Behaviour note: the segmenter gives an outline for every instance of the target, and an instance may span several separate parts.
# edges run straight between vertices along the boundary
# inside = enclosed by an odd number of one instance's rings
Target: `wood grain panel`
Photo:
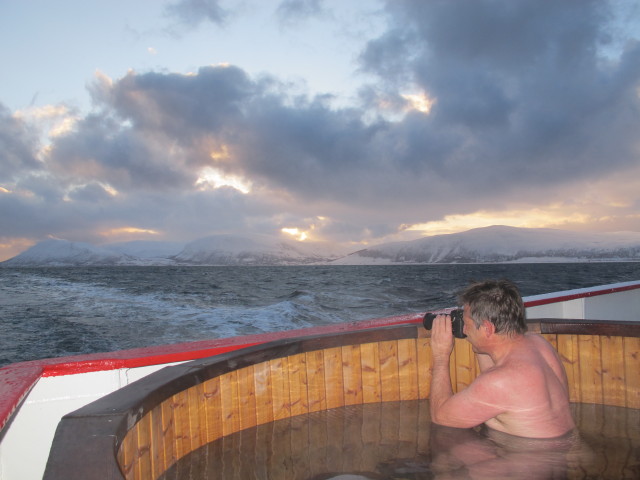
[[[235,370],[220,376],[221,407],[222,421],[222,429],[223,437],[240,430],[239,394],[238,389],[238,371]]]
[[[344,406],[345,402],[344,397],[344,388],[342,350],[340,347],[332,347],[324,350],[324,371],[325,381],[326,403],[326,408],[330,409]]]
[[[362,367],[361,350],[359,345],[348,345],[341,347],[343,372],[344,392],[344,399],[345,405],[354,405],[363,403],[363,392]]]
[[[163,456],[164,460],[163,471],[176,462],[177,458],[176,452],[175,441],[176,434],[175,429],[175,423],[172,406],[172,400],[171,398],[161,404],[162,420],[162,431],[161,435],[162,439],[161,444],[164,452]]]
[[[578,350],[578,335],[563,335],[557,335],[557,349],[566,372],[568,381],[570,401],[575,402],[581,402],[582,392],[580,386],[581,379],[580,374]]]
[[[419,398],[424,399],[428,398],[430,393],[430,387],[432,375],[432,364],[430,340],[429,337],[424,336],[417,339],[418,379],[418,388]]]
[[[633,338],[625,337],[623,343],[624,347],[623,351],[625,367],[626,405],[628,408],[640,409],[640,337]]]
[[[206,444],[219,438],[223,435],[222,420],[222,401],[220,389],[220,378],[216,377],[203,382],[203,389],[204,401],[206,436]]]
[[[308,404],[310,412],[326,410],[326,399],[324,361],[323,349],[318,351],[306,352],[306,359],[307,383]]]
[[[381,382],[381,397],[382,401],[398,401],[400,397],[399,368],[398,351],[397,340],[379,342],[379,355]]]
[[[268,361],[271,386],[273,407],[273,416],[274,420],[278,420],[292,416],[291,410],[291,406],[289,382],[289,364],[287,358],[279,358]]]
[[[162,406],[157,406],[148,414],[151,418],[151,428],[152,448],[151,452],[152,462],[152,478],[156,478],[166,470],[167,466],[165,459],[163,430],[162,413]]]
[[[254,366],[252,365],[238,370],[238,375],[237,379],[238,385],[238,411],[240,419],[240,429],[244,429],[254,427],[257,422],[255,390],[255,385]]]
[[[600,336],[582,335],[578,339],[579,360],[581,401],[588,403],[602,403],[603,399],[602,376]]]
[[[253,379],[254,383],[256,424],[260,425],[274,420],[274,400],[272,384],[272,377],[269,362],[263,362],[254,366],[254,372]]]
[[[308,401],[307,379],[306,358],[306,354],[302,353],[288,357],[288,366],[289,388],[291,415],[298,415],[307,413],[309,408]]]
[[[135,453],[137,449],[137,440],[138,428],[133,428],[125,438],[120,450],[122,453],[120,457],[120,464],[124,475],[127,480],[138,478],[136,475],[136,467],[135,463],[136,457]]]
[[[360,346],[361,356],[362,380],[363,402],[368,403],[381,402],[380,370],[380,361],[378,343],[368,343]]]
[[[152,456],[151,453],[152,443],[151,420],[151,415],[146,415],[136,424],[137,438],[136,471],[136,478],[153,478]]]
[[[399,386],[400,400],[413,400],[419,398],[418,377],[418,365],[416,343],[416,339],[403,339],[397,341],[398,349],[398,366]]]
[[[603,403],[609,405],[622,406],[626,406],[625,383],[624,358],[620,353],[624,351],[623,337],[609,337],[605,336],[600,338],[601,342],[601,362],[602,374],[603,396]]]

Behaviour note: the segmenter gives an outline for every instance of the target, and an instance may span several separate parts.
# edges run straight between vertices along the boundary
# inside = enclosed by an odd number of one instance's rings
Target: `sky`
[[[497,224],[588,231],[640,231],[640,8],[635,1],[573,0],[109,0],[0,0],[0,260],[5,260],[50,237],[98,245],[135,240],[187,242],[218,233],[270,234],[293,240],[329,242],[353,250],[371,244],[412,239]]]

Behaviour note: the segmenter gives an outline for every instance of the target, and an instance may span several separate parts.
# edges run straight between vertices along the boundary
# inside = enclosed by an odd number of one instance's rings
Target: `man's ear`
[[[481,325],[482,327],[483,332],[487,338],[491,337],[495,332],[495,325],[491,322],[487,320],[483,320]]]

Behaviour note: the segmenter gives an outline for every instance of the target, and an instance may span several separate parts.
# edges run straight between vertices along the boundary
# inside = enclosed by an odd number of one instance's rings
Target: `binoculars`
[[[452,326],[452,332],[455,338],[466,338],[466,336],[463,332],[464,323],[463,322],[463,309],[455,309],[445,315],[451,316]],[[426,313],[423,319],[423,324],[425,329],[431,330],[432,326],[434,320],[438,314],[432,313]]]

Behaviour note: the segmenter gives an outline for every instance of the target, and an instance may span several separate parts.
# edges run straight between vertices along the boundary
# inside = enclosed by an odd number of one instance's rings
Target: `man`
[[[464,331],[477,357],[481,373],[466,389],[454,394],[451,385],[449,362],[454,343],[450,316],[440,315],[434,320],[431,332],[431,341],[433,365],[430,400],[431,418],[434,423],[451,427],[470,428],[484,423],[492,429],[521,437],[540,438],[558,437],[574,429],[575,425],[570,411],[567,378],[558,354],[541,335],[526,333],[525,310],[518,288],[509,281],[487,281],[471,285],[459,297],[464,309]]]

